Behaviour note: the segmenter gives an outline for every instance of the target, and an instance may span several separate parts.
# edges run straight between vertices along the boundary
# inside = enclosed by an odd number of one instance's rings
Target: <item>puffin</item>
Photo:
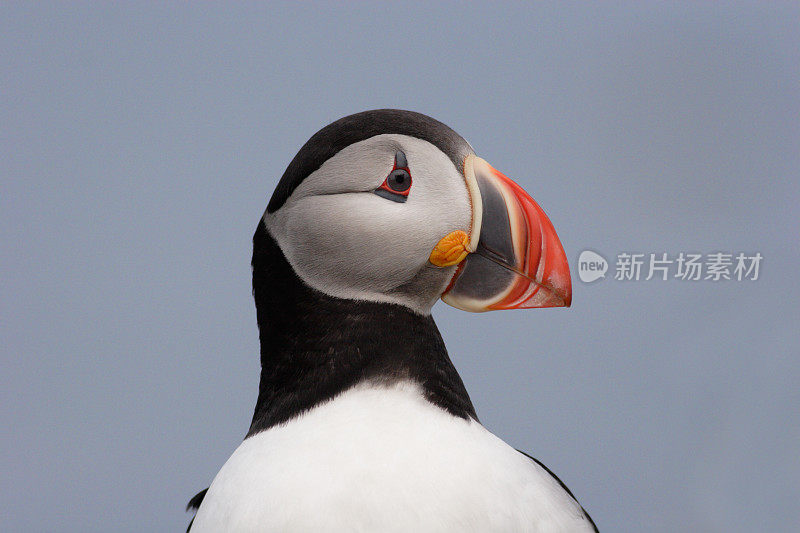
[[[448,126],[422,113],[384,108],[346,116],[322,128],[305,143],[286,168],[258,224],[253,240],[252,281],[260,342],[261,373],[257,401],[248,433],[205,490],[193,497],[186,510],[195,510],[188,532],[572,532],[597,531],[595,524],[566,486],[541,462],[509,445],[482,426],[430,312],[437,300],[469,312],[570,306],[572,284],[566,255],[549,217],[521,187],[477,155],[468,142]]]

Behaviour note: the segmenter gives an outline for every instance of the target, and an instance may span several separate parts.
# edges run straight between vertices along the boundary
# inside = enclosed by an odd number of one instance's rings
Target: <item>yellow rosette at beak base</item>
[[[469,253],[469,237],[463,230],[456,230],[443,237],[436,245],[432,251],[429,258],[430,263],[438,267],[447,267],[455,265],[464,260]]]

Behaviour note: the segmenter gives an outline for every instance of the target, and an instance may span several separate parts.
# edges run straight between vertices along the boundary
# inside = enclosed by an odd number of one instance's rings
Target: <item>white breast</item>
[[[279,532],[356,531],[360,532],[529,531],[592,531],[579,506],[544,469],[500,440],[476,422],[459,419],[426,401],[419,387],[409,382],[391,385],[360,385],[295,419],[246,439],[223,466],[211,485],[193,524],[192,533],[219,532]]]

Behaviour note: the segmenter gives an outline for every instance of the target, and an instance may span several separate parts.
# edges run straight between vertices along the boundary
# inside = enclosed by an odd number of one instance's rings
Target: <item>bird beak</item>
[[[465,161],[464,172],[472,205],[472,222],[469,235],[464,232],[455,232],[444,238],[431,255],[431,263],[438,264],[437,257],[447,255],[449,264],[459,264],[455,274],[442,296],[443,302],[460,309],[473,312],[494,310],[551,307],[569,307],[571,303],[571,279],[566,255],[551,222],[536,202],[517,184],[477,156],[469,155]],[[441,254],[443,242],[445,253]]]

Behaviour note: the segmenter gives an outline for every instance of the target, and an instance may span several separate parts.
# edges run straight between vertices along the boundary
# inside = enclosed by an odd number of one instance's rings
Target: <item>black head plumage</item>
[[[459,170],[463,170],[463,163],[466,156],[474,152],[468,142],[448,126],[426,115],[416,112],[393,109],[382,109],[361,112],[344,117],[326,126],[313,135],[303,146],[291,161],[278,184],[266,210],[271,213],[280,208],[303,180],[342,149],[354,143],[382,134],[398,134],[412,136],[429,142],[445,153]]]

